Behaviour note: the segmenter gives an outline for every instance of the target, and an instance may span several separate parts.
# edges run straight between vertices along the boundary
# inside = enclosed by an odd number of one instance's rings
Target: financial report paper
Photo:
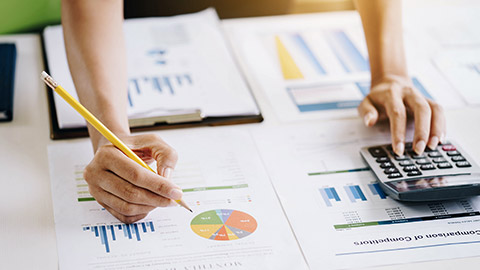
[[[185,201],[193,209],[191,213],[180,207],[159,208],[153,211],[144,219],[130,225],[122,224],[98,204],[89,194],[87,185],[81,174],[93,156],[89,140],[56,143],[48,147],[55,221],[60,269],[183,269],[307,269],[306,264],[262,164],[250,134],[245,131],[216,129],[191,132],[177,131],[162,132],[162,138],[178,151],[180,158],[171,180],[183,188]]]
[[[255,140],[281,202],[303,252],[311,269],[356,269],[369,267],[473,256],[477,256],[480,245],[480,198],[476,197],[452,201],[421,203],[404,203],[393,200],[386,196],[377,184],[375,176],[369,170],[359,154],[360,147],[385,143],[389,142],[388,125],[369,129],[364,127],[360,120],[345,120],[333,122],[315,122],[258,130],[255,134]]]
[[[349,12],[332,12],[320,14],[307,14],[226,20],[222,22],[226,33],[231,43],[237,58],[252,88],[258,89],[266,95],[279,118],[283,122],[291,122],[301,120],[354,118],[357,114],[357,107],[370,90],[370,72],[367,48],[359,15],[355,11]],[[419,45],[425,38],[405,32],[405,43],[408,67],[412,83],[424,96],[434,100],[445,107],[458,107],[465,104],[462,100],[435,66],[429,57],[428,48]]]
[[[199,109],[204,117],[219,117],[256,115],[260,113],[255,101],[234,60],[220,30],[219,19],[214,9],[208,9],[201,12],[171,17],[129,19],[124,22],[128,75],[128,98],[127,107],[129,118],[133,120],[162,116],[191,113]],[[74,84],[69,71],[61,26],[46,27],[44,34],[46,56],[50,74],[71,94],[76,97]],[[84,127],[86,121],[58,96],[54,95],[56,110],[60,128]]]

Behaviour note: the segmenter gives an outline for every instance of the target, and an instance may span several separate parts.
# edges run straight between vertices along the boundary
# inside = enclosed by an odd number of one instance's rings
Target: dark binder
[[[12,121],[13,117],[14,89],[14,84],[16,61],[16,48],[15,44],[6,43],[4,44],[0,44],[0,122]]]

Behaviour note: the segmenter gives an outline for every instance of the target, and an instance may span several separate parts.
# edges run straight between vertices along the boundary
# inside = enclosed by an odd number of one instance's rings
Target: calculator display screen
[[[385,183],[385,184],[398,192],[418,191],[427,189],[438,188],[450,188],[455,186],[474,185],[480,185],[480,174],[470,174],[468,175],[464,175],[444,176],[424,178],[408,180],[390,181]]]

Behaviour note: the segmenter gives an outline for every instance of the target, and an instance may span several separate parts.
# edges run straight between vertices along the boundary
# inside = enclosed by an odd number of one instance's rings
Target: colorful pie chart
[[[257,221],[250,215],[241,211],[228,209],[218,209],[204,212],[196,216],[191,222],[191,229],[198,235],[207,239],[221,241],[227,241],[234,240],[246,237],[254,232],[257,227]]]

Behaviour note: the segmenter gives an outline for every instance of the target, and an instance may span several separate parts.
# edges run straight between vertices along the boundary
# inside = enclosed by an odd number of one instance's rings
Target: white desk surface
[[[40,39],[38,35],[0,36],[0,42],[12,41],[16,43],[18,52],[15,87],[14,122],[0,124],[0,167],[1,173],[0,180],[3,190],[0,199],[0,269],[54,269],[58,268],[52,204],[49,177],[47,151],[47,145],[55,142],[50,141],[46,89],[39,76],[43,68]],[[480,117],[480,108],[466,108],[446,112],[449,134],[462,144],[478,162],[480,158],[480,143],[478,139],[480,132],[480,126],[477,121]],[[444,261],[428,262],[382,267],[380,269],[416,269],[445,269],[464,268],[468,269],[480,266],[480,257]],[[242,125],[238,128],[258,128],[262,126],[279,124],[272,110],[262,93],[255,93],[266,120],[263,124]]]

